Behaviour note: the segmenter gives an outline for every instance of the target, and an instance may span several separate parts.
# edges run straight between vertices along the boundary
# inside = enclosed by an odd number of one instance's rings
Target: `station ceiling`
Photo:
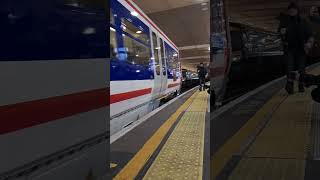
[[[210,27],[209,20],[210,22],[209,0],[133,0],[164,32],[180,49],[180,57],[182,64],[182,68],[193,70],[195,70],[196,64],[197,66],[200,62],[209,63],[209,49]]]

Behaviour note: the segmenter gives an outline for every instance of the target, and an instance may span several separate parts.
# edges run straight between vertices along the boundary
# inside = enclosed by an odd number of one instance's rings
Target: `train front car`
[[[159,106],[161,99],[175,92],[179,92],[181,87],[181,70],[179,60],[179,53],[178,49],[162,31],[130,0],[111,0],[110,25],[110,52],[111,56],[110,69],[110,95],[111,135],[113,135],[153,110]]]

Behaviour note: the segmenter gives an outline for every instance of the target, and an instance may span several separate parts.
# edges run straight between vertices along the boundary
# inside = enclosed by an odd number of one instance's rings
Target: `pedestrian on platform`
[[[299,11],[299,7],[295,3],[291,3],[288,7],[287,15],[283,19],[282,17],[280,21],[279,28],[280,34],[283,41],[287,70],[287,81],[285,89],[290,94],[294,94],[294,78],[291,72],[298,70],[300,74],[299,85],[299,92],[304,92],[304,85],[302,80],[304,76],[305,72],[306,59],[306,55],[311,48],[313,43],[313,38],[312,31],[309,25],[306,20],[301,17]]]
[[[198,66],[198,70],[197,70],[200,83],[200,85],[199,90],[201,91],[205,89],[205,83],[206,75],[207,73],[206,68],[205,68],[203,63],[200,63],[200,66]]]

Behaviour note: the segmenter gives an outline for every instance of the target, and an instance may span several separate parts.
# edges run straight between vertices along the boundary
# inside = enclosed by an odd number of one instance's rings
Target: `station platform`
[[[312,87],[306,89],[305,93],[298,93],[297,87],[295,87],[295,94],[289,96],[284,89],[286,78],[282,77],[242,97],[223,109],[212,113],[211,116],[211,179],[220,180],[312,180],[319,179],[320,175],[320,163],[319,159],[320,151],[320,105],[312,100],[311,93]],[[320,74],[320,65],[316,64],[308,68],[308,73],[315,74]]]
[[[205,91],[199,91],[197,86],[165,104],[141,119],[137,124],[121,133],[111,137],[111,146],[110,150],[111,164],[110,163],[111,172],[108,178],[119,179],[189,179],[208,179],[210,174],[209,137],[209,94]]]

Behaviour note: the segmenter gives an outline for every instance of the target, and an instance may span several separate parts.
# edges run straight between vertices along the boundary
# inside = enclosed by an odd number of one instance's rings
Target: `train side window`
[[[110,57],[111,59],[115,59],[117,56],[117,44],[116,33],[116,29],[114,27],[115,21],[114,16],[112,12],[112,10],[110,10],[110,31],[109,29],[110,35]]]
[[[177,53],[172,49],[170,49],[169,54],[169,58],[168,62],[169,60],[169,65],[170,73],[171,73],[173,77],[173,81],[176,81],[177,79],[177,74],[179,71],[178,62]]]
[[[116,34],[116,30],[112,27],[110,25],[110,58],[113,59],[117,57],[117,47]]]
[[[159,51],[160,47],[158,45],[157,41],[157,37],[155,33],[153,31],[152,34],[152,39],[153,43],[154,55],[155,64],[156,74],[159,75],[160,75],[160,66],[159,55]]]
[[[115,24],[115,20],[114,16],[112,12],[112,10],[110,10],[110,24],[114,25]]]
[[[145,31],[142,27],[138,27],[136,26],[132,23],[126,19],[123,18],[122,21],[121,27],[124,32],[126,32],[135,38],[141,41],[145,44],[148,45],[150,44],[149,39],[149,37]]]
[[[177,52],[174,51],[173,56],[174,61],[175,65],[175,75],[173,75],[177,77],[176,78],[180,77],[180,68],[179,64],[178,57],[179,56]]]
[[[163,41],[160,37],[160,48],[162,63],[163,74],[165,77],[166,73],[166,59],[164,54],[165,50],[163,43]]]
[[[127,55],[127,61],[132,64],[142,65],[147,67],[148,66],[149,66],[150,61],[151,49],[143,44],[139,42],[124,34],[123,35],[123,39],[124,45],[126,49]]]

